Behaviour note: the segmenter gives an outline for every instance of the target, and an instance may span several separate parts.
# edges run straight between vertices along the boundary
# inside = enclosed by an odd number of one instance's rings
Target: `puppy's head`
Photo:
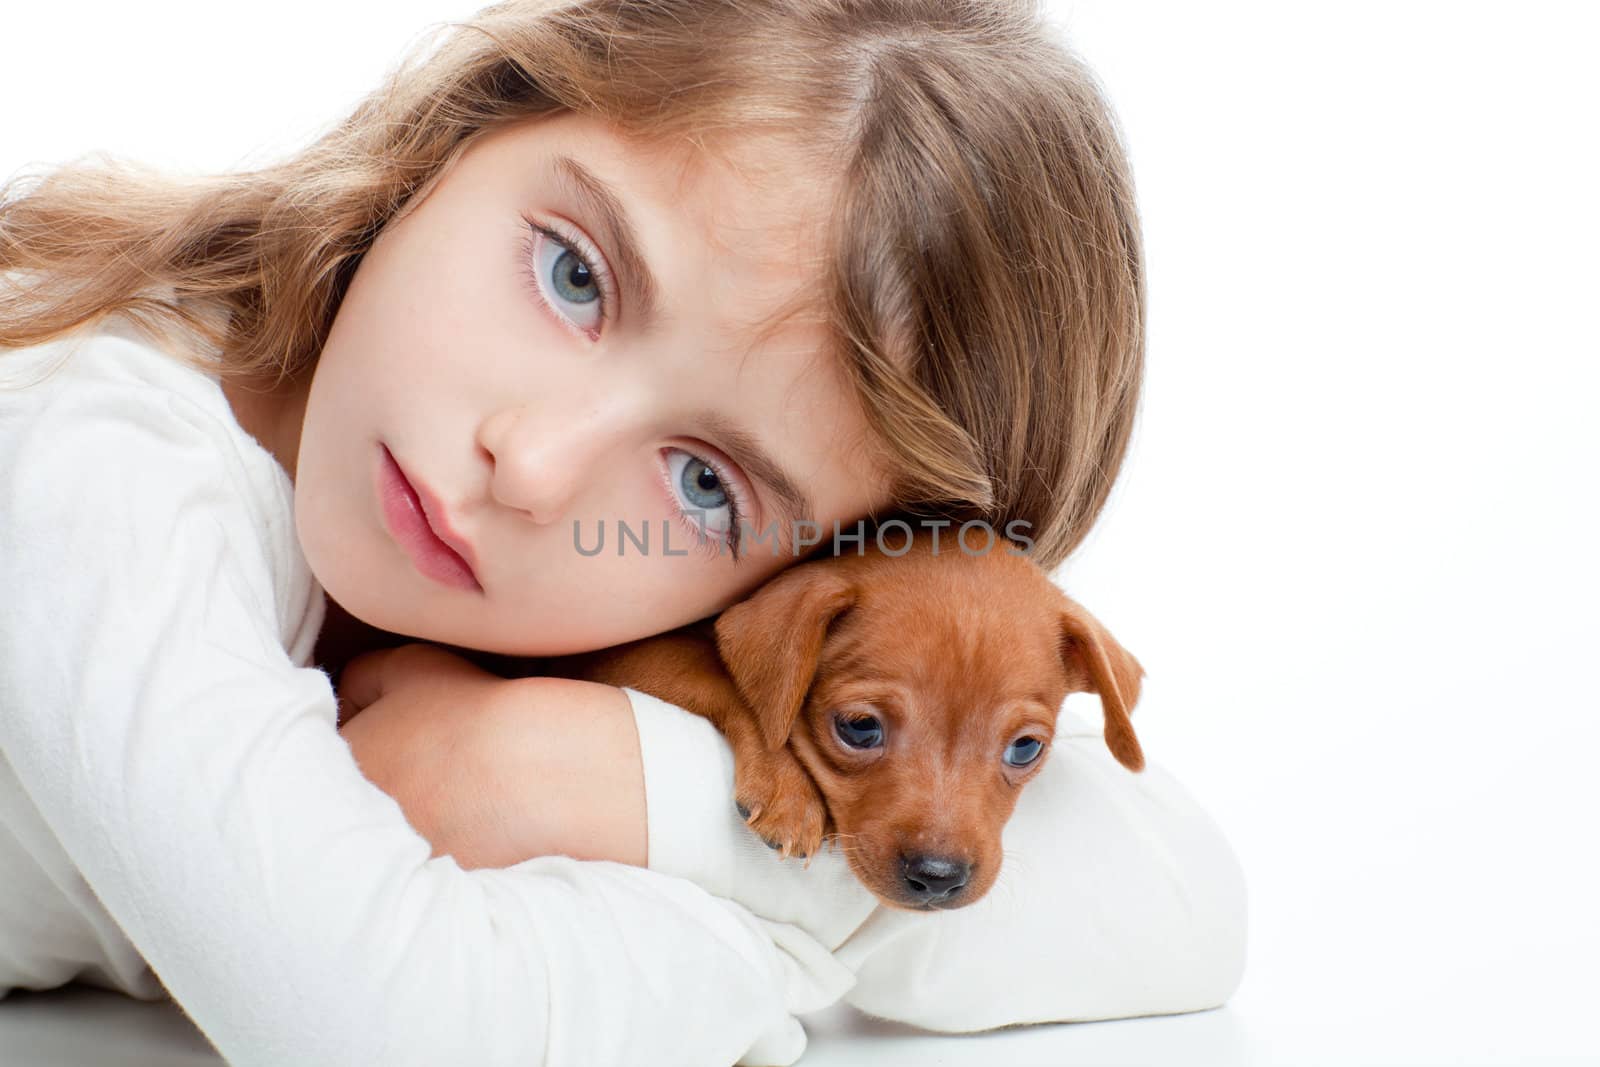
[[[715,628],[721,658],[772,749],[789,744],[816,781],[829,809],[831,831],[862,883],[889,905],[923,910],[964,906],[981,898],[995,882],[1002,859],[1001,834],[1022,789],[1047,759],[1058,711],[1070,691],[1096,691],[1105,712],[1105,739],[1113,755],[1132,771],[1143,768],[1143,756],[1128,716],[1139,696],[1142,668],[1084,608],[1065,596],[1033,562],[1003,544],[983,554],[969,554],[945,542],[936,554],[926,538],[899,557],[869,552],[797,564],[718,617]]]

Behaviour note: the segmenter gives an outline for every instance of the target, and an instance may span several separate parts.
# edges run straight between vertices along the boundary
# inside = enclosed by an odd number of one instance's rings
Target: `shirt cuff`
[[[858,882],[840,851],[826,848],[807,863],[795,858],[784,860],[746,826],[734,807],[734,762],[730,744],[709,720],[648,694],[624,686],[634,713],[645,783],[648,869],[691,880],[710,893],[738,902],[765,919],[795,924],[830,950],[836,947],[877,907],[877,900]]]
[[[694,881],[711,893],[731,897],[733,865],[728,858],[764,845],[741,825],[733,803],[733,760],[730,746],[710,721],[639,690],[625,688],[634,712],[645,782],[647,821],[647,868]]]

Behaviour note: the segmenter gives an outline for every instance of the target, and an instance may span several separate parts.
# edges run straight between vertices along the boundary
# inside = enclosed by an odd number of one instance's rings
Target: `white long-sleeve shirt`
[[[1196,1010],[1224,1002],[1243,970],[1244,894],[1236,860],[1214,825],[1159,768],[1132,776],[1108,757],[1093,726],[1067,717],[1049,761],[1026,791],[1006,832],[1007,866],[984,901],[950,913],[913,914],[880,907],[835,852],[784,862],[743,826],[733,811],[731,750],[708,721],[630,689],[646,778],[649,869],[552,857],[471,872],[432,852],[393,800],[363,777],[338,730],[331,679],[310,660],[327,604],[295,541],[292,485],[285,470],[237,423],[215,377],[178,363],[115,318],[97,330],[31,349],[0,352],[0,993],[85,980],[147,999],[171,994],[229,1062],[241,1064],[491,1064],[544,1065],[792,1063],[805,1048],[797,1016],[844,998],[871,1013],[940,1030]]]

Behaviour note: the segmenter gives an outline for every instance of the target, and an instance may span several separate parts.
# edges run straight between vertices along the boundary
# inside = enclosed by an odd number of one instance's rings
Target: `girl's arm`
[[[1224,1004],[1239,982],[1244,961],[1245,895],[1238,863],[1220,831],[1173,778],[1157,766],[1131,774],[1106,752],[1101,730],[1066,712],[1048,761],[1023,793],[1005,832],[1005,866],[990,893],[972,906],[930,916],[882,907],[856,880],[840,853],[827,850],[807,864],[778,858],[741,822],[732,805],[732,751],[709,721],[639,691],[596,686],[589,709],[598,722],[591,733],[577,716],[544,713],[535,699],[508,700],[482,722],[451,766],[406,765],[405,753],[428,748],[427,732],[466,702],[425,684],[423,656],[409,675],[395,670],[395,682],[416,693],[413,716],[403,706],[387,727],[373,720],[369,738],[352,741],[367,768],[366,746],[381,754],[373,765],[393,769],[396,797],[439,848],[510,848],[487,863],[555,850],[582,856],[593,847],[569,828],[587,824],[581,813],[628,794],[630,811],[609,837],[618,850],[608,857],[638,863],[630,786],[642,769],[650,869],[685,878],[768,919],[798,926],[857,975],[844,999],[871,1014],[939,1031],[968,1032],[1021,1023],[1101,1019],[1202,1010]],[[514,811],[520,837],[508,847],[494,829],[503,811]],[[441,658],[432,670],[467,680],[475,667]],[[530,761],[584,767],[558,786],[559,766],[525,774]],[[627,695],[632,724],[618,724],[612,693]],[[597,742],[598,760],[574,753],[587,736]],[[562,684],[566,680],[533,678],[524,682]]]
[[[644,783],[637,736],[628,699],[619,688],[585,681],[542,677],[505,680],[438,646],[417,643],[369,653],[355,659],[339,674],[340,731],[365,775],[398,802],[411,825],[430,843],[434,856],[451,855],[463,868],[504,867],[547,854],[646,866],[646,821]]]
[[[805,1041],[792,1015],[831,1002],[850,977],[797,931],[776,928],[686,882],[621,864],[540,857],[504,870],[467,870],[432,853],[392,800],[364,777],[336,728],[336,700],[325,672],[295,666],[283,649],[274,576],[285,564],[251,497],[231,436],[211,412],[148,386],[108,392],[73,388],[32,409],[0,409],[0,753],[92,890],[183,1008],[231,1064],[468,1063],[588,1067],[600,1063],[792,1063]]]
[[[464,867],[504,867],[542,854],[619,862],[684,875],[711,893],[730,898],[737,893],[766,920],[797,924],[826,944],[837,944],[873,910],[876,901],[842,865],[783,863],[737,818],[732,798],[732,751],[709,721],[635,690],[564,678],[534,677],[505,680],[438,646],[417,643],[360,655],[340,674],[340,727],[363,772],[395,800],[437,855],[450,855]]]

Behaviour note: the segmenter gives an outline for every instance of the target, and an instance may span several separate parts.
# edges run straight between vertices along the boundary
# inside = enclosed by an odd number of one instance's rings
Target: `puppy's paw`
[[[735,769],[736,808],[747,825],[785,858],[794,856],[808,859],[819,850],[829,820],[825,804],[811,777],[790,753],[783,751],[739,762]]]

